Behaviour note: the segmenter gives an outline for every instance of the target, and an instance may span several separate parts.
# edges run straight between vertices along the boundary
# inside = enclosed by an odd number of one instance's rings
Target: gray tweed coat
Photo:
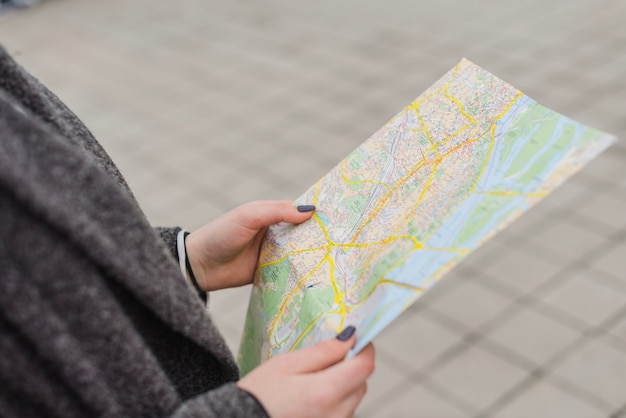
[[[54,95],[19,66],[0,47],[0,417],[266,417],[256,399],[235,385],[238,375],[236,363],[201,302],[185,282],[171,253],[177,228],[152,229],[118,170],[84,125]]]

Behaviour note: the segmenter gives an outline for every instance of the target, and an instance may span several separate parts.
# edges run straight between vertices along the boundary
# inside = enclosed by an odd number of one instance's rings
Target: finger
[[[233,210],[232,214],[235,218],[235,221],[241,225],[253,230],[257,230],[281,222],[285,222],[297,224],[308,220],[312,215],[314,211],[301,212],[294,206],[292,201],[285,200],[283,201],[259,201],[253,202],[240,206]]]
[[[342,400],[338,407],[337,411],[339,416],[344,417],[353,417],[357,408],[363,399],[367,391],[367,383],[364,383],[356,389]]]
[[[290,370],[297,373],[303,373],[316,372],[327,368],[334,365],[343,360],[348,352],[355,342],[355,336],[351,335],[347,340],[342,341],[337,338],[320,342],[312,346],[308,347],[289,353],[285,357],[285,362],[284,366]]]
[[[354,391],[366,382],[367,378],[373,373],[375,365],[375,353],[374,346],[370,343],[359,353],[354,357],[335,365],[320,373],[327,382],[334,385],[337,389],[335,392],[338,397],[341,398],[346,396]]]

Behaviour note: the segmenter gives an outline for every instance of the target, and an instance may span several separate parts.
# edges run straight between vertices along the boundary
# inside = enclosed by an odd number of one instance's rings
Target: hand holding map
[[[357,342],[353,352],[358,351],[463,258],[539,201],[613,142],[612,136],[576,122],[540,105],[510,85],[467,60],[463,60],[297,199],[296,204],[313,204],[318,209],[310,220],[300,225],[275,225],[268,230],[260,255],[238,359],[242,375],[276,354],[297,349],[333,337],[347,325],[357,326]]]

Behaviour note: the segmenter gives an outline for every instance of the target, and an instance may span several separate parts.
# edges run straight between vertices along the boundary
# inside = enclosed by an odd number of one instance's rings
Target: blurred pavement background
[[[117,162],[154,225],[179,225],[192,229],[249,199],[294,199],[464,56],[499,76],[543,104],[623,139],[559,190],[470,257],[377,338],[377,368],[358,417],[568,417],[626,417],[626,138],[626,2],[620,0],[434,1],[403,0],[279,1],[48,0],[35,8],[0,14],[0,42],[26,67],[54,91],[84,120]],[[238,345],[250,288],[213,293],[210,308],[234,351]]]

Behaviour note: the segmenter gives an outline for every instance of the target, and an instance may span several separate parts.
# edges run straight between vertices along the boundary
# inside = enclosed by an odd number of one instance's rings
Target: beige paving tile
[[[236,354],[238,350],[242,334],[246,316],[251,286],[243,286],[236,288],[219,290],[211,293],[209,297],[209,312],[212,318],[222,332],[231,351]]]
[[[241,339],[247,311],[247,302],[243,305],[237,305],[230,309],[228,315],[224,315],[223,313],[216,310],[211,311],[212,316],[219,329],[225,329],[224,336],[229,347],[233,353],[237,353]]]
[[[566,218],[565,220],[561,221],[556,220],[537,231],[530,236],[528,242],[525,246],[530,247],[535,247],[534,252],[553,254],[561,257],[563,261],[572,261],[577,260],[582,256],[592,250],[605,241],[605,237],[599,232],[589,228],[583,228],[570,219]]]
[[[594,268],[612,276],[621,279],[626,283],[626,242],[622,242],[609,249],[603,254],[598,257],[592,264]]]
[[[225,213],[224,205],[216,204],[214,200],[215,196],[207,193],[207,197],[203,200],[199,200],[192,205],[185,205],[176,215],[178,225],[190,231],[192,231],[215,219]]]
[[[177,215],[188,203],[193,201],[194,197],[193,192],[163,179],[159,192],[137,194],[136,196],[143,210],[151,221],[163,226],[171,226],[178,225],[181,221]]]
[[[584,171],[589,173],[589,175],[605,181],[613,183],[619,178],[623,177],[626,173],[626,164],[624,160],[624,154],[621,152],[617,152],[613,147],[604,152],[587,166]]]
[[[411,387],[415,385],[411,382],[406,380],[406,373],[391,366],[379,355],[377,355],[374,374],[367,380],[367,392],[357,410],[357,416],[367,416],[372,411],[378,408],[380,405],[388,402],[389,392],[400,386]]]
[[[527,293],[531,292],[551,279],[564,267],[556,261],[550,261],[546,258],[531,254],[523,249],[516,249],[504,253],[481,271],[487,278],[521,293]]]
[[[210,297],[209,309],[215,317],[222,316],[227,316],[231,309],[237,309],[242,306],[247,306],[249,300],[252,287],[250,286],[243,286],[235,288],[224,289],[217,291],[211,292]]]
[[[320,163],[316,159],[312,158],[304,153],[297,152],[295,153],[281,153],[280,161],[276,161],[269,169],[270,172],[279,177],[283,177],[289,181],[295,178],[299,179],[297,183],[310,182],[304,188],[303,186],[301,193],[303,193],[316,181],[323,176],[326,172],[320,170]]]
[[[609,330],[610,334],[618,338],[622,343],[626,345],[626,315],[623,317]]]
[[[476,346],[470,346],[467,350],[461,353],[440,368],[431,373],[430,378],[456,396],[479,410],[483,410],[524,378],[525,372],[508,362]]]
[[[554,368],[554,373],[568,381],[585,392],[591,393],[615,409],[622,406],[626,397],[626,355],[623,351],[617,350],[605,344],[601,341],[592,340],[570,356],[565,361]]]
[[[411,418],[419,416],[434,418],[459,418],[469,416],[467,411],[462,411],[457,408],[448,401],[433,393],[427,389],[421,386],[409,386],[395,396],[391,396],[387,399],[380,401],[379,405],[370,412],[366,412],[357,415],[357,418]]]
[[[429,319],[424,315],[416,314],[408,311],[381,333],[376,340],[377,349],[382,353],[402,362],[407,370],[411,369],[416,370],[420,369],[439,356],[452,346],[460,341],[461,336],[450,331]]]
[[[561,310],[585,325],[591,327],[600,325],[626,305],[626,295],[621,294],[594,279],[593,273],[588,272],[572,272],[563,284],[545,295],[542,300],[546,303]]]
[[[543,365],[579,337],[579,333],[546,316],[542,315],[531,309],[524,309],[508,320],[501,322],[491,331],[487,334],[488,338],[501,344],[518,355],[538,365]]]
[[[463,263],[461,263],[451,271],[431,286],[426,293],[421,296],[417,301],[408,308],[408,310],[418,312],[428,306],[434,305],[438,303],[438,299],[449,292],[455,287],[463,285],[463,282],[468,278],[469,274],[465,273]]]
[[[223,190],[225,194],[230,200],[238,205],[254,200],[281,199],[289,198],[290,196],[283,194],[282,190],[277,190],[275,183],[270,181],[262,176],[256,175],[252,173],[240,173],[236,175],[234,174],[228,179],[228,183],[224,185]]]
[[[479,284],[468,281],[463,281],[442,295],[429,308],[462,325],[467,329],[474,329],[497,316],[511,304],[510,300],[490,290]]]
[[[482,270],[487,265],[489,265],[499,258],[504,252],[515,251],[513,247],[507,243],[507,239],[510,239],[516,232],[509,232],[508,227],[505,232],[499,233],[477,248],[464,259],[459,265],[460,269],[463,266],[469,266],[476,270]],[[518,220],[512,224],[517,224]]]
[[[626,196],[603,194],[601,195],[592,195],[592,198],[580,206],[576,211],[578,214],[616,229],[622,228],[626,226]]]
[[[245,315],[247,311],[247,305],[251,287],[249,286],[245,286],[237,288],[226,289],[210,293],[208,309],[212,319],[223,335],[229,348],[234,355],[237,353],[241,339],[243,328]]]
[[[220,331],[229,349],[236,359],[241,339],[241,332],[242,330],[225,321],[221,318],[217,318],[213,317],[213,321]]]
[[[546,382],[542,381],[532,386],[525,392],[521,393],[505,406],[493,415],[499,418],[522,418],[546,416],[553,418],[584,418],[605,417],[605,413],[586,403],[574,395],[568,393]]]
[[[551,210],[564,208],[567,209],[572,207],[573,202],[577,202],[588,193],[588,185],[575,176],[575,177],[569,180],[555,189],[552,193],[538,203],[536,207],[531,209],[528,213],[523,215],[522,219],[533,214],[536,208],[539,216],[540,213],[544,213]]]

